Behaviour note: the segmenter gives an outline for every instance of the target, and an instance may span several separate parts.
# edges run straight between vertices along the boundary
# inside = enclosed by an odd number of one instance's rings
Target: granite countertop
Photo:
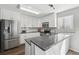
[[[56,39],[49,36],[42,36],[44,37],[40,36],[42,37],[37,37],[31,40],[31,42],[38,46],[40,48],[45,51],[46,50],[50,47],[50,45],[54,44],[54,42],[55,44],[54,39]],[[38,38],[38,39],[37,40],[37,38]]]
[[[67,34],[69,35],[62,38],[62,39],[56,42],[55,39],[56,39],[56,35],[59,35],[57,34],[53,35],[47,36],[42,36],[36,37],[25,39],[26,42],[30,45],[31,45],[31,42],[38,46],[40,48],[44,51],[48,50],[51,46],[52,45],[54,45],[62,41],[71,36],[73,35]],[[66,35],[66,34],[65,33],[65,35]]]

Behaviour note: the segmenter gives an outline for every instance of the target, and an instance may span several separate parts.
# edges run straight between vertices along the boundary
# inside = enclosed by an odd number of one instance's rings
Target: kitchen
[[[11,53],[9,52],[10,50],[20,51],[13,54],[18,55],[19,55],[19,53],[23,55],[66,55],[79,54],[79,47],[77,47],[79,39],[78,41],[78,21],[79,15],[78,11],[79,9],[78,4],[54,4],[56,5],[52,4],[1,4],[0,7],[0,18],[3,22],[4,19],[5,21],[5,23],[9,24],[6,21],[11,21],[11,28],[8,24],[8,26],[5,25],[5,29],[9,31],[8,27],[10,27],[11,31],[12,32],[8,32],[9,34],[11,33],[15,34],[12,36],[8,36],[12,38],[10,38],[7,40],[6,41],[4,37],[4,40],[5,42],[1,44],[0,45],[1,52],[0,54],[8,54],[8,52]],[[18,50],[18,49],[20,46],[24,46],[22,47]],[[2,34],[5,31],[1,31]],[[1,28],[4,26],[0,26]],[[6,32],[5,35],[7,35]],[[0,42],[2,42],[1,40]],[[5,53],[6,51],[7,53]],[[10,52],[12,53],[14,52]],[[2,37],[1,38],[2,40]]]

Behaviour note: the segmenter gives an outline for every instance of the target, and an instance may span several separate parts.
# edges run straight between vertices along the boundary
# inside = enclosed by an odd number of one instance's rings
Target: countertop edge
[[[25,40],[31,47],[31,41],[30,43],[25,39]]]

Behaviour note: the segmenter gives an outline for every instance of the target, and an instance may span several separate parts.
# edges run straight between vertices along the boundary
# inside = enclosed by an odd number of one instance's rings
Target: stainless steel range
[[[42,28],[40,32],[40,34],[41,36],[46,35],[51,35],[51,30],[49,26],[49,22],[43,22],[42,24]]]

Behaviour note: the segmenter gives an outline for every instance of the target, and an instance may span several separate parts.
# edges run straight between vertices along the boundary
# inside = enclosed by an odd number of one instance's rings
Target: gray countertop
[[[50,35],[50,36],[47,36],[45,35],[45,36],[33,37],[33,38],[29,38],[24,40],[25,40],[28,44],[31,45],[31,42],[38,46],[38,47],[41,48],[43,51],[45,51],[51,47],[51,45],[54,45],[64,40],[69,37],[73,35],[68,34],[67,35],[70,35],[62,38],[64,38],[58,41],[55,41],[57,38],[56,38],[56,35],[58,35],[58,34],[55,34],[55,35]],[[66,35],[66,34],[65,35]]]
[[[40,36],[42,37],[37,37],[31,40],[31,42],[38,46],[40,48],[45,51],[46,50],[53,44],[55,43],[54,40],[55,39],[49,36]],[[38,39],[37,40],[37,38],[38,38]]]

